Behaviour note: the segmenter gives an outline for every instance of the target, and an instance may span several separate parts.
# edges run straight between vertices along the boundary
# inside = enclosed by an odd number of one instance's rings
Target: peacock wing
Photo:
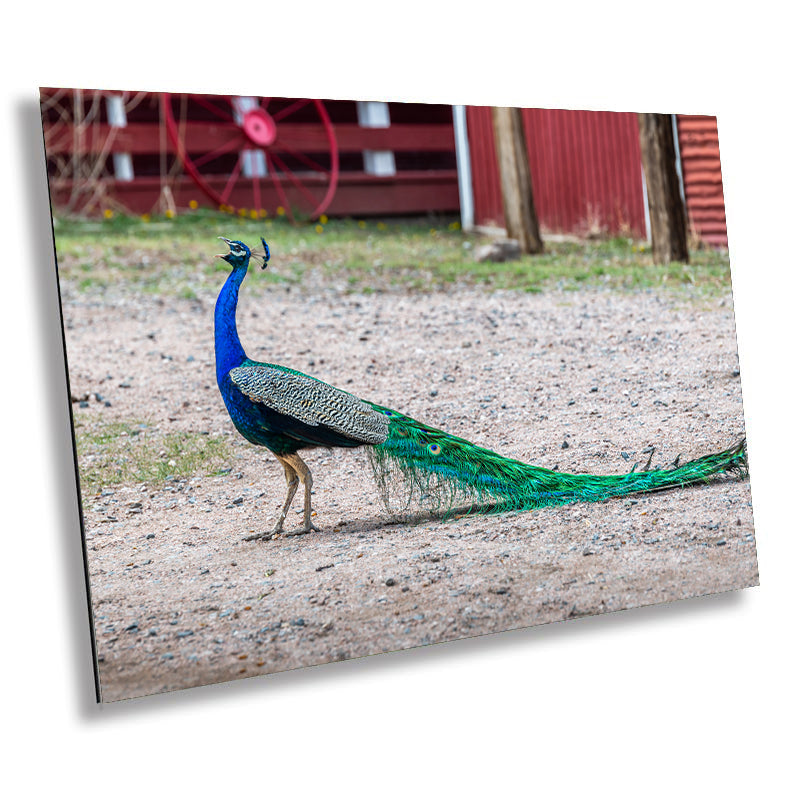
[[[353,395],[302,373],[271,364],[247,363],[230,371],[229,376],[236,387],[253,402],[263,405],[281,414],[313,427],[324,426],[349,438],[368,444],[381,444],[388,436],[388,417]]]

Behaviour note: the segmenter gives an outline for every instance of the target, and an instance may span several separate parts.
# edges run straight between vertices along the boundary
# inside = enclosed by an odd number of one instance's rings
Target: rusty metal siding
[[[523,114],[537,213],[543,230],[564,233],[583,233],[599,231],[645,237],[646,230],[637,115],[629,113],[536,109],[524,109]],[[467,114],[473,177],[475,220],[478,225],[503,224],[504,216],[496,162],[490,107],[468,107]]]
[[[727,247],[728,242],[717,125],[716,116],[677,115],[677,126],[683,176],[684,187],[690,230],[695,237],[712,246]]]

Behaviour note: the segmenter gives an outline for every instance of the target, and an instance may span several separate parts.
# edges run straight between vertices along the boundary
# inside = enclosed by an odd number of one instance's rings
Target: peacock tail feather
[[[464,505],[473,513],[533,509],[579,502],[594,502],[635,493],[649,492],[703,482],[725,473],[746,474],[747,464],[745,439],[730,449],[698,458],[679,466],[613,475],[574,474],[558,472],[507,458],[460,438],[422,424],[407,416],[370,402],[373,408],[390,418],[387,440],[369,449],[374,474],[384,502],[389,507],[389,498],[398,494],[398,486],[402,486],[405,506],[415,499],[445,515]]]

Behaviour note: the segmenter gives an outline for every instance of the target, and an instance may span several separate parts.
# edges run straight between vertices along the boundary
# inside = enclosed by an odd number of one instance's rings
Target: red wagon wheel
[[[333,126],[322,102],[318,100],[199,95],[195,94],[179,95],[164,93],[162,97],[162,108],[167,132],[187,173],[204,193],[221,208],[230,211],[241,210],[262,215],[267,213],[315,219],[327,209],[335,193],[339,174],[339,155]]]

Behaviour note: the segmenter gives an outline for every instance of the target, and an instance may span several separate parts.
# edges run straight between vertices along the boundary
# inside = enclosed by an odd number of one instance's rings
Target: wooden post
[[[509,238],[516,239],[519,243],[521,251],[525,253],[540,253],[544,251],[534,204],[530,168],[520,108],[494,107],[492,111],[496,149],[501,185],[506,226]]]
[[[672,262],[689,263],[687,228],[687,217],[676,166],[676,154],[671,115],[659,114],[639,114],[640,146],[646,184],[654,263],[665,264]]]

